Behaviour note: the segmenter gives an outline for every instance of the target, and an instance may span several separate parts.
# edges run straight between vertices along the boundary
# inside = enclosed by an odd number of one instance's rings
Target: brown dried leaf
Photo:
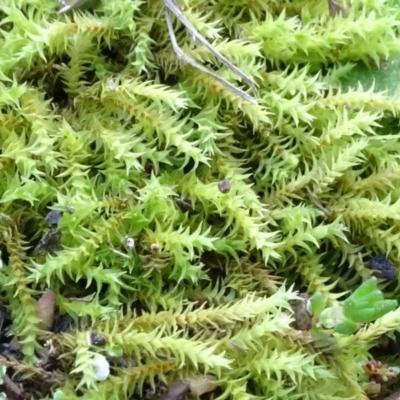
[[[46,290],[38,301],[38,312],[40,319],[41,317],[40,329],[47,330],[51,330],[54,322],[55,305],[56,297],[55,293],[51,289],[46,289]]]
[[[189,384],[191,393],[197,396],[200,396],[204,394],[212,391],[216,389],[215,381],[215,377],[210,375],[203,375],[205,376],[201,376],[194,378],[188,379]]]
[[[173,385],[169,387],[168,391],[161,397],[161,400],[183,400],[184,396],[188,393],[190,389],[188,381],[178,381],[173,384]]]

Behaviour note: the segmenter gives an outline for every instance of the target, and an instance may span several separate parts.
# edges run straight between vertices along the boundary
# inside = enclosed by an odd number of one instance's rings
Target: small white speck
[[[110,78],[107,82],[108,90],[113,92],[114,91],[115,91],[116,86],[115,82],[111,79]]]
[[[135,242],[134,238],[128,237],[126,237],[124,241],[125,247],[130,250],[131,248],[132,250],[135,246]]]

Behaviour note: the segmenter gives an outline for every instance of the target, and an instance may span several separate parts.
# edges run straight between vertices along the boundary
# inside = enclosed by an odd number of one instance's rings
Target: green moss
[[[294,305],[300,291],[318,295],[320,303],[337,310],[373,274],[367,261],[381,252],[396,264],[400,250],[400,195],[398,65],[400,46],[398,31],[399,9],[395,2],[354,0],[348,6],[348,16],[331,18],[327,1],[181,0],[182,12],[211,45],[250,79],[245,81],[218,60],[215,53],[197,43],[176,19],[172,21],[178,44],[186,54],[224,80],[220,80],[180,61],[173,49],[161,0],[101,0],[59,15],[57,1],[29,0],[3,0],[0,12],[0,165],[1,301],[11,315],[11,324],[2,327],[6,337],[20,343],[23,360],[7,360],[4,351],[0,363],[19,374],[25,393],[39,399],[121,399],[158,397],[162,386],[201,375],[213,375],[217,388],[208,395],[216,399],[367,399],[369,378],[363,367],[371,358],[381,337],[400,328],[400,308],[390,311],[400,296],[397,283],[378,279],[379,299],[388,307],[367,312],[378,319],[344,335],[320,325],[314,317],[311,331],[296,331]],[[55,292],[55,315],[69,315],[74,327],[63,333],[44,325],[40,297],[47,288]],[[64,211],[56,226],[48,227],[45,218],[50,209]],[[372,72],[370,64],[394,59],[389,69]],[[87,339],[94,330],[106,342],[100,346]],[[380,359],[395,367],[398,361],[381,350]],[[253,81],[259,86],[254,94],[246,84]],[[110,376],[99,380],[109,362]],[[383,383],[381,398],[392,388]],[[247,92],[246,96],[226,84]]]

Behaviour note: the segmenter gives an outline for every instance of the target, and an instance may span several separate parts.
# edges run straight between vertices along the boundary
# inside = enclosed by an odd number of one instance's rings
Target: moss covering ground
[[[399,300],[398,265],[400,246],[400,148],[398,80],[400,45],[398,30],[400,7],[392,0],[354,0],[348,3],[307,0],[183,0],[179,3],[187,19],[217,50],[257,84],[256,94],[172,17],[177,43],[187,55],[256,99],[251,103],[211,76],[180,61],[172,47],[162,0],[102,0],[60,15],[57,0],[2,0],[0,9],[0,225],[2,264],[0,275],[1,324],[0,363],[5,367],[3,388],[9,398],[60,399],[105,399],[180,398],[169,388],[177,381],[191,382],[200,377],[213,384],[201,398],[241,400],[264,399],[368,399],[373,380],[383,383],[375,398],[383,398],[397,386],[396,378],[385,384],[380,373],[371,377],[363,367],[374,358],[396,368],[393,334],[400,325],[399,307],[346,336],[312,319],[313,329],[300,330],[293,311],[300,292],[321,294],[328,307],[337,307],[373,273],[369,261],[381,253],[394,276],[379,276],[378,285],[386,299]],[[376,347],[389,334],[392,347]],[[186,386],[182,392],[195,397],[196,389]],[[46,217],[51,209],[63,212]]]

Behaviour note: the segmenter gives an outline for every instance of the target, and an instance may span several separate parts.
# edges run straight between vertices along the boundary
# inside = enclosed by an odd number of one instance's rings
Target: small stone
[[[58,229],[52,229],[46,233],[41,239],[36,247],[34,251],[35,254],[40,256],[48,254],[54,255],[58,251],[62,249],[61,242],[61,231]]]
[[[395,391],[397,392],[392,393],[390,396],[385,398],[384,400],[400,400],[400,391]]]
[[[92,331],[90,334],[90,344],[96,346],[104,346],[106,343],[106,337],[100,334],[96,331]]]
[[[188,198],[184,198],[174,197],[174,201],[176,205],[177,204],[182,211],[188,211],[189,215],[197,213],[193,206],[191,200]]]
[[[63,214],[63,212],[58,210],[51,210],[47,215],[45,218],[45,220],[49,227],[56,226],[61,218]]]
[[[225,194],[230,192],[231,188],[231,183],[226,179],[222,179],[222,180],[218,182],[218,187],[221,193]]]
[[[384,254],[379,254],[372,258],[369,262],[369,266],[381,277],[385,279],[391,280],[395,280],[397,277],[397,272],[395,267],[393,263],[389,260],[388,260]]]
[[[376,397],[377,395],[381,393],[381,384],[374,381],[370,381],[368,384],[366,391],[367,395],[372,398],[372,397]]]
[[[349,10],[344,5],[339,2],[339,0],[328,0],[329,12],[331,17],[334,18],[340,15],[345,18],[349,15]]]

